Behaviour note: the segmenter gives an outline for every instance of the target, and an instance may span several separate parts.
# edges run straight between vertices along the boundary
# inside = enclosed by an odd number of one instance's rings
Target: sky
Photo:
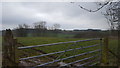
[[[33,27],[33,23],[41,21],[45,21],[47,22],[47,26],[50,27],[54,24],[57,23],[61,25],[61,29],[71,30],[72,29],[102,29],[104,30],[109,28],[107,21],[104,16],[101,12],[103,12],[105,11],[105,7],[101,9],[101,10],[97,12],[91,13],[78,7],[77,5],[80,5],[86,8],[94,10],[98,8],[100,6],[97,6],[95,2],[78,2],[74,4],[72,4],[69,2],[2,2],[0,4],[2,8],[0,8],[0,15],[3,17],[0,17],[0,21],[3,23],[0,23],[0,30],[5,29],[13,29],[17,27],[19,23],[20,24],[24,24],[25,23]]]

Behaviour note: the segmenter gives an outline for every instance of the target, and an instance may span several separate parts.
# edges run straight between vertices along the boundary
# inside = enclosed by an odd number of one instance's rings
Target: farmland
[[[98,39],[97,41],[81,42],[75,44],[77,45],[73,46],[71,45],[75,43],[64,44],[49,46],[38,47],[31,49],[33,48],[29,49],[19,50],[18,56],[21,58],[27,57],[30,56],[40,55],[44,53],[51,53],[54,52],[63,51],[67,49],[81,48],[79,47],[83,46],[81,47],[92,45],[99,43]],[[65,38],[49,37],[16,37],[19,43],[24,44],[21,46],[30,46],[37,45],[46,44],[53,43],[62,42],[73,41],[86,39],[88,38]],[[63,54],[57,54],[44,57],[40,57],[40,59],[43,63],[46,62],[51,61],[57,58],[61,55],[62,56],[58,58],[62,58],[75,55],[85,52],[95,50],[101,47],[97,46],[94,47],[89,48],[82,50],[80,50],[70,51]],[[117,39],[110,39],[109,42],[109,47],[112,51],[116,52],[117,50],[116,51],[117,45],[117,41],[118,43]],[[94,55],[97,53],[90,53],[92,54],[85,55],[78,57],[66,60],[67,61],[62,61],[65,62],[70,62],[78,60],[83,58],[88,57],[92,55]],[[109,58],[110,60],[109,61],[112,66],[116,64],[116,59],[113,55],[109,54],[110,55]],[[39,52],[40,51],[35,51],[36,49],[42,51],[43,53]],[[0,40],[2,43],[2,37],[0,37],[1,40]],[[83,61],[85,62],[80,62],[83,63],[88,61]],[[1,62],[3,60],[1,59],[0,59]]]
[[[26,46],[36,45],[45,44],[54,43],[61,42],[74,41],[79,40],[83,40],[83,38],[81,39],[76,38],[78,39],[75,38],[66,38],[68,39],[64,38],[60,38],[46,37],[33,37],[35,38],[31,37],[26,37],[28,38],[23,37],[19,37],[18,39],[18,43],[19,42],[25,45]],[[60,45],[62,44],[58,45],[51,46],[39,47],[41,48],[38,47],[37,49],[41,49],[45,51],[47,53],[51,52],[64,50],[67,49],[68,46],[72,44],[75,44],[73,43],[67,43],[69,44],[64,44]],[[76,44],[78,45],[69,47],[72,48],[77,48],[81,46],[85,46],[92,45],[99,43],[98,41],[93,41],[95,42],[91,41],[93,42],[89,41],[91,42],[81,42]]]
[[[52,43],[61,42],[71,41],[82,40],[86,38],[62,38],[48,37],[17,37],[19,43],[20,42],[21,44],[25,44],[23,45],[25,46],[37,45],[44,44]],[[80,42],[76,44],[78,45],[74,46],[70,46],[70,48],[69,45],[73,44],[73,43],[58,45],[48,46],[42,47],[38,47],[34,49],[41,50],[46,53],[56,52],[58,51],[62,51],[68,49],[69,46],[70,49],[77,48],[79,48],[81,46],[86,46],[93,45],[99,43],[99,41],[91,41],[89,42]],[[88,51],[95,50],[101,47],[99,47],[98,45],[98,47],[94,47],[82,50],[79,50],[67,52],[63,55],[59,58],[63,58],[69,56],[74,55]],[[27,49],[23,50],[20,50],[19,56],[20,54],[21,58],[24,57],[32,56],[37,55],[41,54],[40,53],[35,51],[31,49]],[[112,51],[116,52],[117,44],[115,43],[117,43],[116,39],[113,39],[109,41],[110,46],[109,47]],[[74,61],[87,56],[89,56],[91,55],[86,55],[86,56],[78,57],[71,60],[71,59],[67,61],[63,61],[65,62],[69,62]],[[115,63],[117,61],[113,60],[116,59],[112,56],[108,56],[112,59],[110,60],[108,60],[112,63],[110,64],[113,65],[112,62]],[[55,57],[59,56],[61,54],[56,54],[58,55],[52,55]],[[46,58],[41,58],[44,59]]]
[[[48,37],[25,37],[27,38],[23,37],[17,37],[18,41],[19,42],[25,45],[22,46],[28,46],[35,45],[46,44],[50,43],[63,42],[70,41],[83,40],[83,38],[78,39],[80,38],[66,38],[68,39],[64,38],[60,38]],[[34,49],[41,50],[46,53],[50,53],[54,52],[63,51],[67,49],[71,49],[78,48],[86,46],[98,44],[99,42],[98,40],[96,41],[83,42],[75,43],[77,44],[73,46],[72,44],[75,44],[73,43],[63,44],[50,46],[46,46],[34,48]],[[49,60],[48,58],[47,61],[52,61],[54,59],[58,58],[57,57],[61,58],[65,58],[66,57],[75,55],[85,52],[95,50],[101,47],[99,46],[94,46],[96,47],[88,48],[83,50],[79,50],[71,51],[65,53],[60,57],[58,57],[62,54],[56,54],[51,56],[56,58],[53,58]],[[20,50],[19,52],[20,58],[31,56],[40,55],[40,52],[37,52],[32,49],[23,49],[25,50]],[[97,53],[99,53],[97,52],[95,53],[93,53],[86,55],[78,57],[64,61],[65,62],[69,62],[73,61],[78,60],[81,58],[83,58],[88,57]],[[41,60],[45,59],[44,62],[46,62],[46,58],[45,60],[46,57],[42,57],[39,59],[43,59]]]

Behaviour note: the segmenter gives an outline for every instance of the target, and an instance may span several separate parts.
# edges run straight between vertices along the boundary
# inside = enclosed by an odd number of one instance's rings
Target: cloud
[[[21,2],[7,2],[2,4],[2,17],[3,29],[9,28],[13,28],[17,27],[18,23],[19,24],[25,23],[31,25],[35,22],[42,21],[40,20],[47,21],[48,26],[53,25],[51,24],[57,23],[61,24],[61,28],[64,29],[72,29],[77,28],[81,29],[88,28],[94,28],[107,29],[108,27],[106,23],[105,18],[101,15],[100,11],[96,13],[90,13],[82,9],[81,9],[76,5],[74,5],[68,2],[38,2],[39,3],[35,2],[23,2],[25,3]],[[80,2],[76,4],[80,4],[84,6],[85,7],[92,9],[96,8],[92,6],[95,6],[91,4],[94,4],[92,3]]]
[[[72,1],[77,2],[104,2],[108,0],[0,0],[3,2],[74,2]],[[111,0],[114,2],[118,1],[120,0]]]
[[[102,1],[103,2],[107,0],[2,0],[2,2],[74,2],[72,1],[77,2],[101,2]],[[116,1],[118,0],[113,0]]]

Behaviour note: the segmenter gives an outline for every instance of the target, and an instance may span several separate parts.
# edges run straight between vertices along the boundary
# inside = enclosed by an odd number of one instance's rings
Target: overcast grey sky
[[[33,26],[33,23],[41,21],[45,21],[47,22],[47,26],[50,26],[54,24],[54,23],[58,23],[60,24],[62,29],[89,29],[87,28],[92,29],[92,28],[99,29],[107,29],[109,28],[106,20],[102,14],[101,15],[101,11],[104,11],[104,8],[97,12],[93,13],[88,12],[82,9],[77,6],[79,4],[89,9],[95,9],[99,6],[95,5],[97,4],[93,2],[80,2],[73,4],[72,4],[69,2],[3,2],[2,4],[2,8],[1,10],[0,8],[0,13],[2,9],[2,24],[1,22],[0,27],[2,26],[2,28],[0,28],[0,30],[3,29],[5,29],[12,28],[12,29],[17,27],[19,23],[20,24],[21,24],[25,23],[31,25],[29,26]]]

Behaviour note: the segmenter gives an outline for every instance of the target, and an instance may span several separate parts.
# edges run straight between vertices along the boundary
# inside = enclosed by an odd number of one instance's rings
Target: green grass
[[[117,50],[118,45],[118,41],[117,38],[110,38],[109,41],[109,49],[117,55],[117,52],[118,48]],[[113,55],[109,53],[109,62],[111,66],[118,64],[117,63],[117,58]]]
[[[118,41],[117,39],[109,39],[109,47],[113,52],[117,53],[117,49]]]
[[[34,45],[47,44],[52,43],[63,42],[70,41],[83,40],[83,38],[63,38],[47,37],[17,37],[18,41],[19,42],[23,44],[25,45],[23,46],[30,46]],[[45,53],[49,53],[53,52],[62,51],[66,49],[68,49],[69,45],[73,44],[75,43],[71,43],[67,44],[63,44],[59,45],[47,46],[34,48],[36,49],[44,51]],[[99,46],[95,47],[89,48],[82,50],[78,50],[66,52],[65,54],[60,57],[61,58],[67,57],[70,56],[79,54],[85,52],[95,50],[101,47]],[[19,54],[21,58],[24,57],[32,56],[36,55],[40,55],[40,53],[35,51],[31,49],[24,49],[26,50],[21,50],[20,49]],[[99,41],[90,41],[88,42],[82,42],[76,43],[78,44],[74,46],[70,46],[70,49],[77,48],[81,47],[82,45],[83,47],[86,46],[93,45],[99,43]],[[116,52],[117,44],[117,39],[110,39],[109,42],[109,48],[114,52]],[[79,57],[73,58],[66,61],[63,62],[69,62],[81,59],[82,58],[83,58],[97,54],[95,53],[91,53],[93,54],[89,54],[84,56],[84,55]],[[111,64],[111,66],[114,62],[115,64],[115,57],[111,55],[109,55],[110,60],[109,61]],[[57,54],[53,55],[53,56],[57,57],[61,54]],[[47,57],[42,57],[39,59],[43,59],[42,60],[46,58]],[[47,61],[51,61],[53,60],[48,60],[47,58]]]
[[[28,38],[23,37],[19,37],[18,39],[18,43],[19,42],[25,45],[26,46],[37,45],[44,44],[55,43],[60,42],[73,41],[80,40],[82,39],[70,38],[66,38],[68,39],[64,38],[58,38],[48,37],[50,38],[46,37],[26,37]],[[75,43],[70,43],[66,44],[63,44],[50,46],[38,47],[37,48],[37,49],[41,49],[48,53],[49,52],[58,51],[67,49],[68,46],[73,44]],[[86,43],[82,42],[76,44],[78,45],[74,46],[71,46],[71,48],[74,48],[82,46],[86,46],[90,45],[95,44],[98,42],[96,41],[94,42],[84,42]]]
[[[58,34],[58,37],[61,38],[70,38],[74,37],[74,34]]]
[[[17,37],[19,43],[23,44],[25,46],[30,46],[37,45],[46,44],[53,43],[62,42],[71,41],[82,40],[86,38],[72,38],[68,37],[70,38],[65,37],[67,38],[62,38],[63,36],[58,38],[54,37]],[[34,48],[36,49],[44,51],[45,53],[49,53],[53,52],[62,51],[69,48],[67,47],[72,44],[73,44],[75,43],[71,43],[67,44],[63,44],[59,45],[47,46]],[[85,52],[94,50],[98,48],[101,48],[99,47],[91,47],[93,48],[89,48],[82,50],[78,50],[66,52],[65,54],[60,57],[61,58],[67,57],[70,56],[79,54]],[[31,49],[26,49],[24,50],[19,50],[19,53],[18,54],[20,58],[25,57],[31,56],[40,55],[40,53],[35,51]],[[99,41],[93,41],[89,42],[82,42],[76,43],[78,44],[74,46],[70,46],[70,49],[77,48],[81,47],[81,46],[85,47],[84,46],[94,45],[93,44],[99,43]],[[115,54],[117,51],[117,43],[118,43],[117,39],[110,39],[109,42],[109,47]],[[97,53],[93,53],[91,54],[85,55],[74,58],[64,61],[65,62],[69,62],[77,60],[81,60],[79,59],[94,55],[95,54]],[[108,58],[111,66],[115,64],[116,64],[116,58],[112,55],[110,53]],[[53,60],[49,59],[46,59],[46,57],[41,57],[40,59],[44,61],[44,62],[51,61]],[[0,37],[0,45],[1,43],[0,48],[0,53],[2,50],[2,37]],[[56,57],[57,57],[61,54],[55,54],[57,55],[52,55]],[[1,52],[0,55],[0,61],[2,61],[1,56]],[[48,55],[47,57],[49,57]],[[82,61],[81,63],[83,63]]]
[[[47,37],[18,37],[17,39],[19,40],[17,41],[21,43],[25,45],[24,46],[38,45],[43,44],[55,43],[59,42],[74,41],[79,40],[83,40],[83,38],[61,38]],[[63,44],[50,46],[38,47],[34,49],[36,49],[44,51],[46,53],[50,53],[59,51],[63,51],[67,49],[80,48],[82,45],[82,47],[92,45],[99,43],[99,41],[91,41],[87,42],[80,42],[78,43],[74,46],[69,46],[76,43],[73,43]],[[99,46],[97,47],[87,48],[83,50],[79,50],[71,51],[67,52],[60,57],[60,58],[64,58],[70,56],[76,55],[84,52],[95,50],[99,48]],[[26,49],[24,50],[20,50],[20,54],[19,52],[20,57],[25,57],[37,55],[40,55],[40,53],[35,51],[31,49]],[[91,54],[85,55],[78,57],[77,57],[73,59],[65,61],[63,62],[69,62],[81,59],[81,58],[90,56],[94,54],[97,54],[95,53]],[[53,56],[57,57],[61,54],[57,54],[53,55]]]
[[[69,38],[65,39],[67,38],[63,38],[49,37],[17,37],[18,41],[19,42],[25,45],[34,45],[45,44],[52,43],[61,42],[70,41],[81,40],[79,39],[73,38]]]

